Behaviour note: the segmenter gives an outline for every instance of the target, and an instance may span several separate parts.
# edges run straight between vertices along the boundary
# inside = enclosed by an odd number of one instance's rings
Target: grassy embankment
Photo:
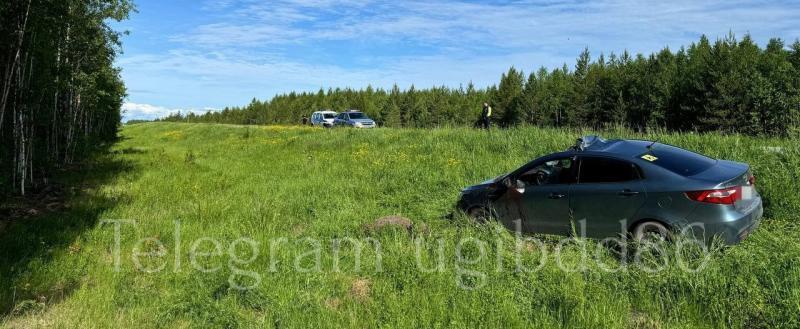
[[[620,262],[608,253],[599,253],[586,269],[566,272],[557,267],[555,239],[546,239],[544,250],[529,244],[523,248],[522,262],[532,269],[541,258],[547,261],[538,271],[515,271],[514,236],[494,225],[477,226],[460,217],[447,219],[460,188],[511,169],[535,157],[567,147],[580,132],[530,128],[487,132],[464,129],[409,130],[379,129],[368,131],[160,123],[126,126],[112,154],[94,160],[87,171],[61,178],[69,185],[81,187],[67,210],[13,223],[0,234],[0,305],[6,326],[177,327],[506,327],[745,327],[800,326],[800,233],[796,224],[800,217],[800,194],[797,189],[800,155],[793,141],[732,136],[669,134],[644,136],[714,156],[751,163],[766,203],[766,217],[760,229],[741,245],[715,252],[703,270],[697,273],[683,272],[673,261],[665,270],[651,274],[638,267],[615,271],[604,271],[601,266],[618,267]],[[365,245],[359,270],[354,267],[355,249],[344,243],[337,272],[332,241],[344,237],[381,243],[380,253]],[[386,215],[402,215],[416,222],[413,235],[401,229],[372,232],[363,227]],[[137,223],[121,225],[120,271],[115,273],[114,224],[102,224],[107,219],[129,219]],[[444,262],[441,272],[418,269],[415,239],[421,242],[420,260],[429,269],[437,258],[438,240],[443,242]],[[580,242],[564,246],[561,262],[574,265],[581,259]],[[159,252],[157,240],[164,244],[163,257],[139,257],[141,268],[132,259],[133,249]],[[219,242],[220,254],[190,258],[192,244],[212,255],[215,245],[204,236]],[[261,279],[257,288],[240,292],[230,288],[232,282],[245,285]],[[315,270],[314,243],[306,237],[321,241],[319,271]],[[605,133],[606,137],[642,137],[622,131]],[[260,243],[255,261],[249,262],[252,241]],[[480,258],[479,245],[469,237],[485,241],[486,257]],[[276,248],[269,242],[280,236],[288,239]],[[154,274],[140,270],[164,267]],[[176,220],[180,221],[180,237],[176,237]],[[782,147],[779,152],[764,147]]]

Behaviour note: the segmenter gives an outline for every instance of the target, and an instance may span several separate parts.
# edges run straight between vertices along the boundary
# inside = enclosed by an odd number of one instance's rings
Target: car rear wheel
[[[640,243],[650,241],[650,242],[661,241],[665,241],[669,239],[669,235],[670,231],[665,225],[659,222],[655,221],[646,221],[637,225],[632,232],[634,240]]]
[[[491,218],[491,212],[485,207],[473,207],[467,212],[468,216],[478,223],[483,224],[488,222]]]

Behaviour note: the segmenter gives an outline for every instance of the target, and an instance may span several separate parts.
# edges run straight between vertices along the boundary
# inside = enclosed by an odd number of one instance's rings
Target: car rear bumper
[[[702,236],[705,240],[710,242],[715,236],[719,236],[725,244],[737,244],[749,236],[759,226],[763,213],[763,206],[761,198],[757,197],[752,204],[745,209],[741,210],[737,210],[732,206],[710,205],[700,205],[692,212],[688,219],[690,225],[694,226],[693,232],[698,238]]]

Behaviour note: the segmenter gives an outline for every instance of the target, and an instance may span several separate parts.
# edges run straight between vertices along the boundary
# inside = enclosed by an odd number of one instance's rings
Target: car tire
[[[490,210],[486,207],[478,206],[479,207],[474,207],[468,210],[467,215],[474,221],[480,224],[484,224],[491,220],[493,216],[492,215]]]
[[[638,224],[632,231],[632,235],[634,240],[640,243],[650,238],[654,238],[659,239],[663,241],[669,240],[670,236],[670,231],[667,226],[657,221],[645,221]]]

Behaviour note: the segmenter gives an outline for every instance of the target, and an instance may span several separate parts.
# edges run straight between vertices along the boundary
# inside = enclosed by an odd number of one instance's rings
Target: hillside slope
[[[699,272],[684,271],[674,259],[654,274],[635,266],[623,268],[611,252],[590,241],[561,244],[554,238],[542,238],[542,244],[523,243],[519,260],[529,271],[516,269],[515,236],[496,225],[475,225],[459,215],[449,218],[461,187],[507,172],[532,158],[568,147],[581,132],[530,128],[486,132],[466,129],[403,130],[381,129],[366,131],[279,127],[156,123],[126,126],[112,154],[94,160],[85,176],[62,178],[79,189],[68,209],[15,223],[0,234],[0,306],[8,327],[56,326],[145,327],[544,327],[736,327],[800,326],[800,234],[796,223],[800,217],[800,196],[796,191],[800,154],[792,141],[731,136],[671,134],[643,136],[717,157],[751,163],[766,203],[766,217],[760,229],[742,244],[714,252]],[[415,223],[410,233],[403,229],[374,230],[365,226],[386,215],[405,216]],[[627,131],[605,132],[606,137],[641,137]],[[583,256],[595,259],[585,268],[576,267]],[[334,241],[347,237],[337,254]],[[115,243],[115,224],[119,229],[119,249]],[[360,256],[353,243],[364,243]],[[441,268],[433,266],[441,256]]]

